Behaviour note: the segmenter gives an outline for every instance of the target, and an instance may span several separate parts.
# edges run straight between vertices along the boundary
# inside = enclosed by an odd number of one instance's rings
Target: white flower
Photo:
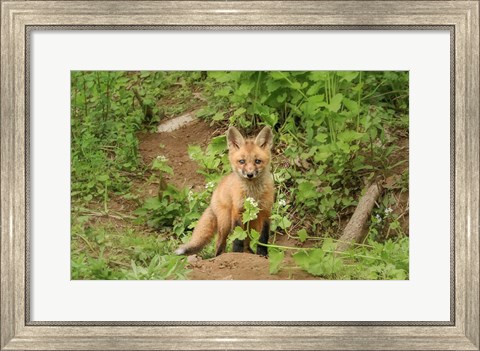
[[[280,199],[278,203],[280,207],[281,206],[286,206],[286,201],[284,199]]]
[[[393,209],[389,207],[390,208],[386,208],[385,210],[385,214],[387,214],[387,215],[393,212]]]
[[[189,202],[193,201],[194,197],[193,199],[193,192],[191,189],[188,193],[188,200]]]
[[[169,161],[168,160],[165,156],[161,155],[160,155],[156,157],[157,160],[163,162]]]
[[[215,185],[215,183],[213,182],[208,182],[205,186],[206,189],[209,189],[214,187]]]
[[[379,224],[382,220],[382,219],[380,215],[379,214],[375,214],[377,215],[375,216]]]
[[[248,202],[254,207],[258,207],[258,202],[254,199],[250,197],[247,197],[246,200]]]

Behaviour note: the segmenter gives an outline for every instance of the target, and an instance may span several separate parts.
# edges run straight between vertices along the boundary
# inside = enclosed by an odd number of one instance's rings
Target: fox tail
[[[194,254],[198,252],[211,240],[215,233],[217,229],[217,222],[216,217],[211,208],[209,206],[204,212],[200,218],[193,232],[192,237],[189,242],[179,247],[175,252],[175,254],[180,255],[189,255]]]

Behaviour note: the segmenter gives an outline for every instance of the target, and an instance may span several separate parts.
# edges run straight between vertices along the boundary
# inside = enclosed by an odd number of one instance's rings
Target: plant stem
[[[75,233],[75,235],[81,238],[87,245],[91,250],[92,252],[96,252],[92,245],[91,244],[88,240],[88,239],[81,235],[77,233]]]
[[[278,245],[268,244],[258,242],[258,245],[275,248],[283,249],[290,250],[288,249],[295,250],[315,250],[319,248],[306,248],[294,247]],[[340,251],[322,250],[325,252],[337,254],[345,255],[364,258],[383,261],[381,260],[383,259],[379,258],[357,254],[349,254],[346,252]]]
[[[108,200],[108,186],[107,182],[105,182],[105,186],[104,199],[104,210],[107,215],[108,215],[108,204],[107,206]]]
[[[289,78],[282,73],[284,72],[279,72],[288,83],[292,85],[292,89],[294,83],[289,79],[287,79]],[[306,99],[308,98],[300,89],[294,88],[297,91]]]

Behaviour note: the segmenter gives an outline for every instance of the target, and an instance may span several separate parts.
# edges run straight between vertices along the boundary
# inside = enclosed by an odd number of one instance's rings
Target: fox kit
[[[227,132],[227,138],[230,162],[233,170],[231,174],[223,178],[214,192],[210,205],[201,216],[189,242],[177,249],[175,253],[179,255],[189,255],[200,251],[212,238],[216,232],[218,233],[216,245],[216,256],[220,255],[225,250],[227,237],[237,225],[243,228],[242,219],[243,206],[245,198],[250,197],[258,202],[260,210],[257,218],[249,223],[249,228],[254,229],[260,233],[259,243],[268,243],[270,225],[269,220],[274,199],[274,193],[273,178],[270,172],[270,164],[273,135],[270,127],[263,128],[255,139],[245,139],[235,127],[230,127]],[[233,243],[233,251],[238,252],[249,251],[249,245],[248,238],[243,241],[237,239]],[[257,254],[267,256],[267,248],[258,244]]]

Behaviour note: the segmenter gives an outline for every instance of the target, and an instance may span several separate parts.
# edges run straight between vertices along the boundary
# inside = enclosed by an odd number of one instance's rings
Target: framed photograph
[[[1,1],[1,261],[0,350],[336,349],[479,350],[479,172],[479,1],[269,1],[263,2],[165,1]]]

